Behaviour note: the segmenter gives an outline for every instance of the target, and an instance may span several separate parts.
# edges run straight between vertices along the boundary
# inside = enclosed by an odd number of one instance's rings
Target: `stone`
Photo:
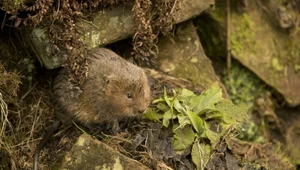
[[[58,170],[90,169],[97,170],[130,170],[134,169],[139,170],[150,170],[149,168],[143,165],[137,161],[127,157],[121,154],[117,151],[105,144],[97,140],[92,138],[91,136],[86,134],[82,134],[77,141],[70,151],[66,154],[62,162],[62,166]]]
[[[297,29],[297,25],[294,29],[282,24],[286,21],[276,17],[275,12],[281,11],[282,7],[280,4],[275,1],[265,1],[261,0],[256,2],[252,1],[248,1],[249,3],[243,12],[237,13],[234,8],[231,11],[231,20],[230,24],[231,40],[231,49],[232,57],[236,59],[255,74],[267,84],[275,89],[282,94],[285,99],[290,106],[295,106],[300,104],[300,33]],[[212,42],[209,46],[214,51],[218,51],[222,45],[226,44],[226,1],[218,0],[216,3],[216,11],[212,11],[208,13],[209,19],[203,25],[204,27],[208,26],[209,35],[205,38]],[[288,9],[284,15],[287,20],[293,16],[295,21],[296,19],[297,13],[295,9]],[[223,51],[223,54],[215,54],[226,56],[226,52]],[[285,22],[289,24],[289,19]],[[213,31],[218,32],[214,35]]]
[[[191,81],[194,86],[204,90],[210,88],[214,83],[218,83],[218,84],[223,90],[223,96],[227,98],[227,93],[225,88],[219,79],[214,70],[212,64],[210,60],[205,54],[195,27],[191,21],[187,21],[176,26],[176,29],[174,33],[174,36],[170,35],[164,36],[159,37],[159,41],[157,45],[159,50],[158,57],[158,67],[163,71],[173,76],[177,77],[184,78]]]
[[[89,49],[94,47],[101,46],[115,42],[129,37],[134,34],[134,27],[132,11],[131,12],[132,6],[128,5],[123,5],[110,10],[105,9],[99,12],[93,17],[92,22],[84,19],[79,19],[74,23],[76,27],[81,27],[79,31],[80,33],[80,39],[86,44]],[[64,61],[61,56],[64,51],[60,49],[54,45],[50,43],[48,37],[46,36],[45,29],[41,27],[37,27],[39,28],[34,29],[30,36],[31,41],[34,48],[37,54],[41,60],[44,66],[48,69],[53,69],[58,67],[62,65],[62,61]],[[214,6],[214,0],[182,0],[180,3],[181,5],[175,22],[178,23],[182,22],[198,15],[202,12],[211,8]]]

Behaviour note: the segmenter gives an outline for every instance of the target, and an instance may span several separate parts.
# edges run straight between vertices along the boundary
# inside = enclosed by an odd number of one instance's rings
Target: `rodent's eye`
[[[128,99],[132,99],[132,97],[131,93],[127,93],[127,97]]]

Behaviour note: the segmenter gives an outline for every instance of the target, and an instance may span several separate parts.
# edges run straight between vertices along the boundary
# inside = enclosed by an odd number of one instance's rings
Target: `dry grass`
[[[1,134],[2,132],[0,143],[1,148],[6,150],[6,151],[12,159],[10,160],[11,168],[14,169],[31,169],[32,165],[32,158],[36,144],[39,141],[46,123],[51,115],[53,111],[49,106],[47,102],[48,98],[43,92],[37,92],[36,88],[30,95],[30,97],[26,98],[22,101],[16,106],[12,107],[13,110],[4,110],[1,119]],[[1,107],[2,110],[2,104]]]
[[[0,74],[0,126],[0,151],[6,157],[8,162],[0,162],[0,169],[32,169],[32,158],[34,151],[36,145],[39,141],[46,123],[54,112],[51,106],[51,93],[48,87],[43,87],[37,83],[34,86],[30,87],[27,79],[14,72],[6,72],[0,62],[1,69]]]

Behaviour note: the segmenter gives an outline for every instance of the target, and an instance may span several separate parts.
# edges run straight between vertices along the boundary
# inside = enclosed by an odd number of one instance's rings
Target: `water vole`
[[[147,78],[142,68],[139,67],[125,60],[109,49],[101,48],[96,48],[88,52],[88,75],[86,79],[80,87],[73,86],[68,79],[68,69],[63,69],[54,82],[54,94],[57,100],[59,107],[70,117],[87,125],[90,124],[106,122],[111,123],[115,123],[119,120],[125,117],[131,117],[143,112],[147,108],[150,101],[150,89]]]
[[[119,130],[118,121],[126,117],[131,117],[143,113],[148,106],[150,101],[150,86],[149,88],[147,77],[142,68],[139,67],[125,60],[109,49],[101,48],[96,48],[89,51],[87,56],[88,63],[87,67],[88,67],[87,77],[81,85],[75,87],[69,80],[69,72],[68,68],[63,68],[58,75],[54,83],[54,95],[56,99],[56,104],[59,121],[54,122],[36,148],[34,158],[34,170],[38,170],[38,165],[39,153],[46,143],[48,139],[59,127],[63,123],[67,124],[73,121],[80,122],[86,125],[101,123],[105,122],[112,125],[112,131],[115,132]]]

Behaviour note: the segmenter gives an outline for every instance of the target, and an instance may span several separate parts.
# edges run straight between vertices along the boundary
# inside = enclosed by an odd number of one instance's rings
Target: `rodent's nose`
[[[144,113],[146,109],[140,109],[142,110],[138,110],[138,113],[142,114],[143,113]]]

